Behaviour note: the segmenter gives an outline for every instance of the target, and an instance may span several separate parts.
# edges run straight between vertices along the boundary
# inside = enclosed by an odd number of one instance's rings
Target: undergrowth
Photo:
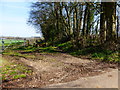
[[[83,48],[77,49],[77,50],[73,48],[73,45],[71,41],[69,41],[67,42],[50,46],[42,47],[35,47],[31,46],[25,47],[24,46],[14,49],[15,50],[23,50],[25,52],[37,52],[35,51],[42,53],[46,52],[49,53],[54,53],[61,52],[70,54],[74,56],[90,56],[91,59],[93,59],[109,62],[120,62],[120,55],[119,53],[120,51],[113,51],[102,49],[102,47],[100,46],[94,46]],[[23,55],[18,55],[21,56]]]

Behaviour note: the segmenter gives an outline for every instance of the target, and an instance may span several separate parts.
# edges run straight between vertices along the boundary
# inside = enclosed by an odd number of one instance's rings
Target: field
[[[21,43],[25,42],[23,41],[25,40],[21,40],[9,39],[4,39],[3,42],[4,40],[4,45],[5,47],[11,45]],[[0,40],[0,46],[2,46],[2,40]]]

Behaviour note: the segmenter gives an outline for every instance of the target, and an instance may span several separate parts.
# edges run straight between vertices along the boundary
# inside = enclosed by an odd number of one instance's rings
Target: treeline
[[[71,41],[75,49],[81,48],[100,45],[103,47],[110,49],[115,49],[118,47],[117,44],[119,41],[119,27],[120,21],[118,17],[119,13],[119,10],[117,10],[119,7],[119,3],[115,2],[35,2],[37,3],[32,3],[30,14],[28,22],[29,24],[34,26],[39,34],[41,32],[44,38],[45,42],[49,42],[54,45],[56,42],[63,43],[69,41]]]
[[[17,37],[7,36],[1,36],[0,39],[3,39],[1,38],[6,39],[19,39],[23,40],[25,38],[21,37]]]

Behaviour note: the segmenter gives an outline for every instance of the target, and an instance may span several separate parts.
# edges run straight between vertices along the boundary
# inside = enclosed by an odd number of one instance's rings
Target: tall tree
[[[104,6],[105,2],[101,2],[101,8],[100,21],[100,38],[101,44],[105,42],[104,41],[106,40],[106,23],[105,10],[105,4]]]
[[[107,28],[106,29],[106,40],[109,41],[113,40],[111,41],[116,40],[116,2],[107,2],[104,4],[105,10],[105,15],[106,17],[105,16],[106,20],[107,25],[106,23],[107,27],[106,25]],[[111,8],[110,9],[110,7],[111,7]]]
[[[101,44],[105,44],[107,40],[107,42],[114,42],[114,40],[116,40],[118,29],[116,31],[116,2],[103,2],[99,3],[87,2],[45,2],[37,2],[32,4],[32,9],[30,13],[29,22],[32,25],[36,27],[39,32],[41,31],[46,42],[49,41],[53,43],[56,42],[65,42],[71,40],[73,41],[73,45],[78,48],[81,46],[85,47],[93,44],[95,45],[99,45],[94,43],[95,39],[96,40],[98,44],[98,40],[99,41],[97,36],[100,36],[100,40]],[[91,42],[91,43],[88,42],[92,41]],[[95,33],[90,33],[93,32]]]

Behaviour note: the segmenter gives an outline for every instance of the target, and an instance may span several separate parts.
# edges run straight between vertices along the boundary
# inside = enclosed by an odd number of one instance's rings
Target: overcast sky
[[[29,16],[29,14],[31,2],[28,2],[32,0],[0,0],[0,36],[9,36],[24,37],[39,36],[39,34],[36,34],[35,29],[31,26],[29,26],[26,24]]]

